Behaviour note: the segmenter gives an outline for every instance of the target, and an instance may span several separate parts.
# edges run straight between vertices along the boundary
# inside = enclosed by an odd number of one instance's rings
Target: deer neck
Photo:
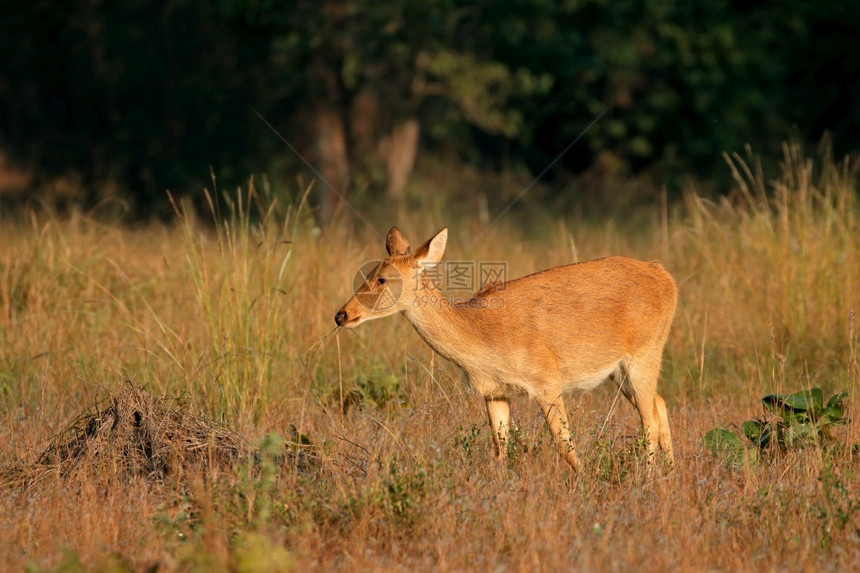
[[[426,287],[415,292],[415,298],[410,308],[403,313],[420,335],[434,351],[462,367],[465,356],[463,350],[467,346],[466,342],[472,330],[462,308],[453,305],[438,289],[431,287]]]

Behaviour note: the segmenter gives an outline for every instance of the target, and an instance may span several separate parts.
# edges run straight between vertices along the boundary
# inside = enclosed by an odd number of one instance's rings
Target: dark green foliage
[[[425,149],[455,154],[490,167],[525,165],[537,174],[578,136],[583,140],[559,162],[556,173],[595,169],[606,178],[653,170],[665,183],[689,174],[710,176],[725,172],[718,156],[750,143],[765,156],[794,131],[801,140],[818,140],[826,129],[833,129],[836,154],[856,148],[860,117],[856,103],[860,87],[860,6],[857,2],[744,4],[726,1],[609,0],[480,2],[437,0],[380,3],[363,0],[275,2],[261,1],[92,3],[47,1],[22,5],[0,0],[4,15],[0,27],[0,149],[44,177],[73,174],[89,204],[116,195],[151,209],[165,204],[165,189],[197,192],[209,182],[210,166],[226,188],[262,171],[284,174],[306,169],[251,111],[256,109],[314,163],[313,109],[320,104],[337,109],[347,122],[363,115],[354,108],[368,95],[379,111],[371,133],[349,134],[355,187],[372,187],[379,177],[365,157],[397,122],[411,116],[421,121]],[[604,110],[608,113],[583,135],[583,130]]]
[[[787,395],[771,394],[762,398],[762,406],[769,417],[745,421],[740,427],[741,433],[721,428],[710,430],[703,438],[704,445],[716,455],[723,457],[733,463],[739,462],[745,453],[756,456],[747,451],[750,447],[755,451],[784,451],[813,444],[824,445],[833,442],[832,427],[846,424],[844,401],[848,393],[834,394],[825,405],[823,392],[817,387]],[[747,439],[746,444],[741,435]]]
[[[73,175],[82,187],[85,204],[102,199],[96,185],[112,179],[120,183],[119,193],[144,208],[154,201],[165,204],[165,189],[198,191],[208,181],[210,165],[221,175],[245,178],[252,172],[255,131],[249,104],[255,102],[254,63],[261,39],[254,41],[239,34],[240,23],[223,20],[222,4],[130,2],[122,4],[77,2],[71,4],[54,2],[8,6],[2,12],[16,15],[0,22],[1,100],[4,111],[0,126],[0,139],[7,152],[48,176]]]
[[[764,409],[777,418],[769,421],[761,420],[747,422],[742,427],[744,434],[761,449],[772,445],[784,449],[816,441],[823,443],[831,439],[830,430],[832,426],[846,424],[843,402],[848,393],[840,393],[833,396],[824,405],[822,392],[818,387],[786,396],[778,395],[767,395],[762,400]]]

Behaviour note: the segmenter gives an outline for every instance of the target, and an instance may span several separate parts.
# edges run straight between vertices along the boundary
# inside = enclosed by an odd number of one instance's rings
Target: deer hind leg
[[[657,394],[656,389],[660,368],[660,356],[658,352],[656,359],[643,356],[630,358],[622,363],[621,368],[620,386],[622,392],[638,411],[641,419],[643,429],[647,442],[651,462],[656,454],[658,445],[670,462],[674,461],[672,442],[667,410],[664,400]]]
[[[674,463],[674,455],[671,434],[669,424],[667,407],[664,400],[660,395],[655,393],[655,405],[660,421],[659,444],[666,457],[669,462]]]
[[[510,400],[506,397],[493,397],[487,396],[485,398],[488,415],[498,460],[503,460],[507,454],[507,438],[510,422]]]
[[[569,423],[560,391],[557,396],[547,399],[538,400],[555,443],[562,457],[571,467],[575,471],[581,470],[581,463],[577,455],[574,450],[570,434]]]

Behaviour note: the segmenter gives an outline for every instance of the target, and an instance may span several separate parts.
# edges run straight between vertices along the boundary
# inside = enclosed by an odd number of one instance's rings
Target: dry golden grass
[[[526,239],[510,217],[476,242],[484,227],[471,216],[448,218],[437,207],[409,212],[396,221],[414,241],[450,225],[449,260],[507,260],[510,277],[574,260],[621,254],[662,261],[680,283],[679,307],[665,355],[661,393],[668,401],[678,460],[674,473],[649,472],[639,448],[636,413],[608,387],[568,399],[571,423],[586,469],[575,477],[555,453],[537,407],[520,398],[512,406],[519,427],[506,464],[495,463],[482,400],[468,392],[451,366],[435,358],[404,320],[395,317],[332,336],[333,313],[348,297],[352,276],[360,264],[383,254],[383,241],[359,223],[317,232],[304,206],[257,208],[266,198],[244,195],[213,231],[190,220],[175,226],[118,227],[80,216],[29,215],[22,220],[0,219],[0,542],[0,570],[128,570],[393,570],[851,570],[860,559],[860,481],[855,450],[860,426],[854,421],[836,434],[843,447],[805,449],[767,457],[760,463],[735,468],[703,449],[701,438],[708,429],[755,416],[761,395],[819,386],[827,391],[848,390],[849,416],[856,417],[858,372],[854,312],[860,309],[860,257],[857,164],[836,163],[826,155],[814,164],[789,146],[782,176],[770,186],[736,157],[739,191],[714,204],[689,193],[684,204],[637,214],[637,223],[556,219]],[[129,380],[152,396],[180,396],[187,405],[185,432],[203,419],[257,443],[256,451],[218,468],[189,456],[181,471],[128,471],[128,457],[111,454],[109,439],[79,458],[75,471],[43,471],[37,481],[19,479],[73,420],[96,400],[122,394]],[[343,401],[364,402],[344,413]]]

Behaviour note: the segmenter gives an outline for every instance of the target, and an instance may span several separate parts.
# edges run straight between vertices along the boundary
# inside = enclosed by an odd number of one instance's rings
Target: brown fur
[[[526,392],[539,403],[562,456],[575,470],[581,466],[572,446],[562,396],[563,392],[590,389],[608,379],[613,380],[639,412],[651,454],[658,444],[670,461],[674,458],[665,402],[656,392],[662,352],[676,307],[676,288],[672,277],[659,265],[621,257],[613,257],[553,268],[484,289],[465,302],[450,305],[423,272],[427,265],[440,262],[447,240],[446,228],[412,252],[408,242],[396,227],[390,230],[386,243],[389,256],[336,315],[338,325],[353,328],[364,321],[402,312],[424,340],[437,352],[462,368],[473,387],[485,397],[499,458],[505,457],[511,394]]]

